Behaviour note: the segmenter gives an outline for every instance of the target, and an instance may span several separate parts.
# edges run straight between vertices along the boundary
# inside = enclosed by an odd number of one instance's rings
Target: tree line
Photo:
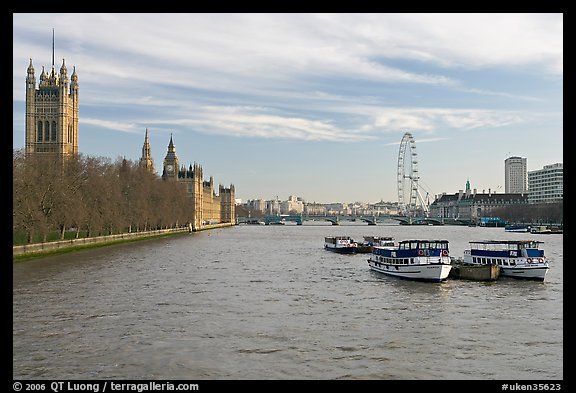
[[[492,210],[492,214],[509,222],[539,224],[558,224],[563,225],[563,202],[556,202],[552,203],[527,204],[517,205],[512,205],[499,207]]]
[[[145,231],[183,226],[192,221],[193,215],[193,204],[184,187],[176,182],[164,181],[158,176],[139,166],[137,162],[119,158],[114,163],[110,158],[86,156],[81,154],[64,159],[56,155],[34,154],[26,155],[23,149],[13,150],[13,234],[25,233],[27,243],[31,243],[38,239],[45,242],[50,233],[59,232],[59,238],[63,239],[67,231],[75,231],[75,236],[89,237],[137,231]]]

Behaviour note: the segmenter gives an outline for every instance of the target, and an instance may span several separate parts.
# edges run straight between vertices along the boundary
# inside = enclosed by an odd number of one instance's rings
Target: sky
[[[399,201],[398,188],[408,189],[409,177],[419,178],[419,193],[429,202],[442,193],[453,194],[465,188],[466,181],[479,192],[504,192],[504,160],[511,156],[526,157],[529,172],[563,160],[563,13],[333,14],[224,14],[84,13],[78,14],[14,13],[13,18],[13,149],[25,147],[25,76],[31,58],[38,81],[43,65],[48,73],[52,66],[53,28],[55,67],[58,72],[64,59],[70,75],[75,66],[79,85],[79,152],[88,156],[139,161],[147,128],[152,154],[159,176],[171,135],[181,164],[188,166],[195,162],[202,165],[205,181],[212,175],[215,185],[235,185],[236,199],[287,199],[291,194],[316,203]],[[414,138],[405,150],[416,153],[400,156],[401,142],[407,132]]]

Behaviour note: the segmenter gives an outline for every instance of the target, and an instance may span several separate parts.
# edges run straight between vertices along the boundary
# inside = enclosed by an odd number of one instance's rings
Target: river
[[[345,224],[337,226],[305,224],[301,225],[270,226],[244,225],[48,257],[13,264],[13,379],[308,379],[453,380],[559,380],[563,379],[563,235],[541,235],[505,232],[503,228]],[[397,239],[447,239],[452,256],[461,256],[469,240],[530,238],[545,241],[543,246],[551,267],[544,283],[503,278],[491,283],[450,279],[441,283],[422,283],[384,276],[369,270],[365,254],[341,255],[323,250],[324,236],[346,235],[360,241],[364,235],[391,236]]]

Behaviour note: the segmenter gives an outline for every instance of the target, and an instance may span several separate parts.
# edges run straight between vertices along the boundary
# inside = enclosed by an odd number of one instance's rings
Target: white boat
[[[357,253],[369,253],[373,252],[374,246],[395,246],[394,238],[390,237],[370,236],[364,236],[364,241],[361,243],[357,243]]]
[[[374,246],[374,249],[368,261],[369,266],[371,270],[388,275],[413,280],[439,282],[446,280],[452,267],[449,253],[448,240],[404,240],[393,246]]]
[[[552,228],[550,226],[545,225],[541,226],[531,227],[531,228],[530,232],[534,234],[561,234],[563,233],[563,229],[559,228],[560,227]]]
[[[530,232],[531,230],[531,226],[526,224],[507,224],[509,225],[505,225],[505,231],[510,232]]]
[[[463,262],[471,264],[494,264],[500,266],[501,271],[500,276],[543,281],[549,269],[549,265],[543,251],[538,247],[544,242],[528,240],[487,240],[485,241],[470,241],[470,249],[464,251]]]
[[[355,254],[357,251],[357,244],[354,240],[347,236],[331,236],[329,237],[325,237],[324,248],[327,250],[339,253],[350,254]]]

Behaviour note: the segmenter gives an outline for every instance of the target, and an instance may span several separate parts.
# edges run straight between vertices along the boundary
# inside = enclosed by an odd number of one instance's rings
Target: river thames
[[[482,380],[563,380],[563,236],[505,232],[503,228],[345,224],[338,226],[305,224],[301,225],[270,226],[244,225],[13,263],[13,379],[215,379],[226,380],[275,379]],[[551,268],[544,283],[503,278],[491,283],[449,279],[441,283],[421,283],[382,275],[368,270],[367,254],[342,255],[323,250],[324,236],[345,235],[360,241],[366,235],[394,237],[397,241],[408,239],[448,239],[451,256],[461,257],[470,240],[533,239],[542,241]]]

